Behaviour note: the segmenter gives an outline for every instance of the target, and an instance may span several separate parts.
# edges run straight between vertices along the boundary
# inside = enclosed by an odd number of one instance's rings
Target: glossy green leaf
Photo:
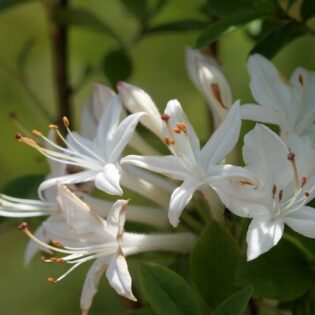
[[[167,268],[159,265],[147,264],[142,264],[140,271],[140,280],[145,300],[149,303],[152,308],[157,315],[201,315],[198,298],[193,290],[184,279],[174,272]]]
[[[285,23],[279,23],[272,27],[265,33],[263,35],[256,43],[254,47],[251,51],[251,54],[255,53],[259,53],[265,56],[270,59],[274,57],[278,52],[295,39],[299,37],[304,34],[305,34],[305,30],[299,26],[296,22],[292,21]]]
[[[206,302],[213,308],[215,308],[223,302],[229,295],[235,291],[234,281],[236,269],[239,262],[240,256],[239,248],[230,234],[221,226],[214,222],[213,222],[202,233],[196,243],[191,256],[191,269],[193,281]]]
[[[237,275],[237,283],[241,286],[253,286],[255,294],[260,297],[275,299],[282,301],[292,301],[302,296],[312,286],[312,273],[305,257],[301,251],[293,244],[283,239],[279,244],[266,253],[254,260],[249,262],[243,261],[239,264]]]
[[[122,50],[113,50],[106,55],[103,61],[102,66],[103,71],[105,75],[108,79],[112,86],[116,85],[118,81],[123,81],[127,80],[130,76],[132,72],[132,61],[130,57],[126,51]]]
[[[196,45],[197,48],[203,47],[210,44],[215,41],[224,34],[230,33],[236,30],[240,27],[254,20],[265,16],[265,13],[257,11],[253,11],[249,11],[223,17],[216,21],[211,23],[200,35],[197,40]]]
[[[253,293],[253,289],[252,287],[248,287],[238,291],[227,298],[217,309],[214,313],[214,315],[243,315],[246,310],[248,304],[251,297]]]
[[[150,28],[147,31],[147,33],[151,33],[170,32],[184,32],[191,31],[200,30],[204,28],[208,25],[208,23],[198,20],[188,19],[186,20],[176,21],[158,25]]]

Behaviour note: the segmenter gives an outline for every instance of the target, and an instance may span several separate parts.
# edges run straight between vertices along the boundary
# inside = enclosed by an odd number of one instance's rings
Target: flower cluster
[[[135,301],[126,256],[151,251],[171,251],[185,254],[191,251],[196,237],[189,227],[189,220],[196,220],[190,202],[194,197],[203,196],[208,204],[207,214],[220,224],[225,225],[225,208],[237,216],[251,219],[247,234],[247,259],[251,260],[266,252],[278,243],[283,234],[285,224],[302,235],[315,238],[315,210],[307,205],[315,196],[314,138],[315,131],[313,98],[315,82],[315,73],[299,68],[288,82],[269,61],[260,55],[251,55],[248,64],[251,90],[257,104],[241,104],[233,99],[230,87],[218,64],[213,59],[189,48],[186,55],[188,72],[193,82],[206,99],[213,117],[214,132],[202,147],[194,129],[177,100],[169,100],[164,111],[160,112],[152,99],[144,90],[123,81],[117,84],[117,92],[96,83],[92,100],[83,108],[80,133],[71,131],[69,119],[64,116],[62,129],[56,125],[50,125],[48,136],[35,129],[32,138],[18,134],[17,139],[47,157],[50,167],[50,173],[38,188],[39,200],[26,200],[4,195],[0,195],[0,216],[25,218],[37,216],[48,216],[33,234],[25,222],[18,227],[31,239],[24,258],[28,264],[40,248],[47,253],[41,259],[48,263],[65,263],[71,266],[66,273],[57,278],[48,278],[49,283],[58,282],[83,263],[93,261],[84,284],[81,297],[82,314],[87,315],[103,273],[118,294]],[[266,126],[259,123],[244,136],[243,156],[245,167],[227,163],[227,158],[239,140],[242,120],[248,120],[277,125],[279,129],[279,135]],[[153,206],[139,206],[128,200],[120,199],[113,203],[91,195],[96,187],[106,195],[123,196],[128,189],[147,199]],[[139,122],[159,139],[169,154],[163,155],[148,142],[146,138],[135,130]],[[143,234],[125,231],[125,220],[154,226],[159,233]],[[133,154],[125,155],[127,145]],[[175,229],[167,231],[172,225]]]

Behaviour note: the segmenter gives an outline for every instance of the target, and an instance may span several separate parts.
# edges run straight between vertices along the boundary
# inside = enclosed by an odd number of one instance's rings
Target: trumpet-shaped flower
[[[315,83],[315,72],[309,71],[303,68],[297,68],[292,75],[288,82],[269,60],[257,54],[250,56],[248,63],[248,69],[250,77],[250,85],[252,93],[255,99],[260,105],[249,104],[242,106],[242,118],[266,123],[270,123],[279,125],[281,129],[281,135],[285,141],[289,133],[295,133],[301,136],[310,136],[314,141],[315,137],[315,127],[314,123],[315,117],[315,110],[313,105],[315,95],[314,91]]]
[[[240,112],[240,107],[238,103],[234,104],[225,119],[220,126],[202,149],[200,147],[199,140],[192,126],[183,111],[181,106],[178,101],[172,100],[167,105],[165,112],[161,117],[163,121],[163,132],[165,136],[164,141],[168,146],[172,154],[167,156],[141,156],[131,155],[122,159],[122,163],[128,163],[163,174],[177,180],[183,181],[182,185],[175,189],[171,197],[169,208],[169,219],[172,225],[176,226],[179,221],[180,214],[191,199],[195,191],[204,187],[211,186],[216,182],[228,177],[247,178],[251,174],[240,167],[229,165],[222,165],[220,163],[232,149],[238,140],[241,125]]]
[[[19,227],[32,239],[41,245],[57,253],[63,254],[65,257],[57,257],[43,258],[44,261],[51,263],[66,263],[73,266],[58,279],[48,278],[49,283],[57,283],[65,277],[72,271],[83,263],[94,260],[88,273],[82,290],[81,301],[82,314],[87,314],[102,276],[104,272],[110,284],[115,289],[117,293],[131,300],[136,301],[131,285],[132,280],[128,270],[126,256],[148,251],[167,250],[185,253],[191,251],[195,237],[189,233],[144,235],[124,232],[124,224],[127,211],[128,201],[122,199],[115,202],[106,220],[101,217],[85,203],[61,184],[57,186],[57,198],[61,211],[62,216],[52,217],[44,223],[46,232],[54,240],[51,245],[46,244],[37,239],[29,230],[27,224],[23,224]]]
[[[314,170],[313,165],[315,157],[315,153],[310,141],[306,147],[305,141],[295,135],[288,136],[289,148],[278,135],[265,126],[257,124],[255,128],[246,135],[243,150],[243,157],[246,164],[246,168],[256,176],[258,181],[258,185],[243,185],[238,181],[224,181],[216,184],[215,188],[223,202],[229,210],[240,216],[252,218],[247,234],[247,241],[248,245],[247,256],[248,260],[254,259],[276,245],[282,237],[285,223],[299,233],[308,237],[315,238],[315,209],[305,205],[314,198],[315,190]]]
[[[188,48],[186,51],[186,65],[189,76],[196,87],[205,97],[209,106],[213,116],[215,128],[219,125],[226,115],[232,104],[232,95],[230,86],[217,62],[212,58],[203,54],[198,50]]]

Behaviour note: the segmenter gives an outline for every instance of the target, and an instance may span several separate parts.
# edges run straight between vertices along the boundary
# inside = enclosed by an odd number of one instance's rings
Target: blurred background
[[[162,111],[169,99],[178,98],[203,141],[209,137],[208,113],[205,101],[192,84],[186,72],[184,53],[186,48],[194,45],[199,32],[194,30],[182,32],[169,31],[153,32],[138,40],[136,35],[139,29],[138,18],[125,1],[109,0],[104,1],[100,0],[87,1],[71,0],[71,7],[86,10],[99,20],[109,25],[124,43],[132,42],[126,49],[129,58],[110,58],[109,54],[117,49],[117,40],[101,31],[102,26],[94,22],[87,27],[78,24],[77,19],[82,22],[80,15],[72,17],[74,26],[69,29],[68,36],[69,83],[73,88],[71,99],[74,124],[78,126],[81,107],[86,104],[92,92],[94,82],[111,85],[112,78],[107,66],[111,61],[114,69],[131,83],[139,86],[150,94]],[[58,100],[54,84],[54,74],[55,68],[51,36],[51,25],[45,4],[38,1],[32,1],[10,6],[10,1],[2,0],[0,4],[0,144],[0,187],[7,191],[13,181],[22,176],[32,175],[35,181],[48,170],[45,160],[34,151],[15,141],[15,133],[19,130],[16,119],[28,130],[38,129],[44,132],[48,131],[48,124],[57,120],[56,104]],[[1,251],[0,270],[0,288],[1,314],[47,315],[60,313],[65,314],[78,314],[81,288],[88,265],[74,272],[57,286],[47,285],[47,276],[61,273],[64,268],[44,265],[37,259],[26,268],[23,262],[24,248],[28,240],[15,229],[20,220],[2,220],[0,227],[0,247]],[[246,65],[246,61],[253,42],[243,29],[223,37],[218,43],[218,58],[231,85],[235,99],[241,99],[242,103],[251,101]],[[287,77],[298,65],[314,70],[315,64],[314,54],[315,44],[314,37],[303,36],[282,49],[273,61]],[[149,22],[154,26],[176,20],[202,19],[203,15],[201,8],[205,1],[201,0],[169,0],[159,11]],[[104,280],[101,284],[91,314],[107,314],[114,315],[123,313],[124,305]],[[26,180],[16,188],[16,195],[25,196],[30,194],[31,188]],[[245,129],[250,127],[245,124]]]

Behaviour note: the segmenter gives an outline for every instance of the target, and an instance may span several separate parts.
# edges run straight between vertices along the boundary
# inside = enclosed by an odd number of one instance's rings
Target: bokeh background
[[[14,111],[22,124],[29,130],[36,128],[45,132],[50,121],[41,113],[15,77],[7,71],[7,67],[15,68],[19,53],[26,42],[32,39],[34,44],[28,56],[25,69],[28,83],[48,111],[54,115],[56,100],[52,76],[53,69],[51,47],[48,32],[49,27],[45,10],[39,2],[33,1],[0,12],[0,181],[0,187],[5,188],[12,180],[25,175],[44,174],[48,169],[45,161],[35,152],[15,140],[15,133],[20,130],[8,117]],[[87,266],[82,267],[74,272],[57,286],[49,286],[46,277],[62,273],[63,267],[47,266],[36,259],[26,268],[22,260],[27,239],[16,230],[18,220],[0,220],[0,292],[1,314],[49,315],[54,314],[79,314],[79,297]],[[206,140],[209,135],[207,108],[202,97],[191,83],[186,72],[184,54],[186,48],[194,45],[197,33],[192,31],[183,33],[166,33],[154,34],[143,39],[129,51],[133,61],[133,70],[129,82],[147,90],[161,110],[169,99],[177,98],[181,102],[202,140]],[[251,100],[246,67],[246,62],[252,43],[243,31],[238,31],[224,37],[219,43],[218,56],[233,90],[234,99],[240,99],[243,103]],[[114,47],[113,40],[101,34],[78,27],[70,30],[69,50],[70,58],[70,81],[74,84],[79,81],[85,68],[89,64],[97,66],[107,52]],[[136,28],[136,22],[134,18],[118,0],[99,0],[87,1],[72,0],[70,5],[87,9],[109,23],[125,41],[132,36]],[[288,76],[298,65],[315,70],[315,40],[311,37],[305,36],[290,44],[278,54],[274,61],[284,74]],[[154,20],[156,24],[178,19],[196,18],[200,16],[199,8],[203,4],[203,0],[171,0]],[[105,314],[114,315],[123,313],[124,307],[121,301],[104,280],[101,284],[91,314]],[[92,92],[92,82],[109,84],[103,73],[99,71],[88,78],[83,86],[74,96],[73,100],[76,124],[78,126],[81,107],[87,102]],[[19,190],[28,189],[27,183]]]

